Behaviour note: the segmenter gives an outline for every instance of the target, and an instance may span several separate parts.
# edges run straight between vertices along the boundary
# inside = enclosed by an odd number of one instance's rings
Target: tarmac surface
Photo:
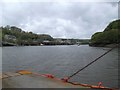
[[[79,85],[73,85],[69,83],[66,83],[62,81],[53,79],[40,76],[37,76],[33,74],[20,75],[19,73],[6,73],[8,74],[3,74],[2,77],[2,79],[1,78],[0,80],[2,80],[2,84],[2,88],[86,88],[84,87],[83,87]]]

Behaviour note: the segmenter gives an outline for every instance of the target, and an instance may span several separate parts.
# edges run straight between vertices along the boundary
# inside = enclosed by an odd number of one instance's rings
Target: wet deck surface
[[[2,79],[2,88],[85,88],[83,87],[78,85],[74,85],[67,83],[65,83],[61,81],[53,79],[47,78],[41,76],[37,76],[33,74],[25,75],[21,75],[17,74],[17,73],[13,75],[14,74],[9,73],[9,77],[4,76],[6,75],[3,76],[7,78],[0,79],[1,81]]]

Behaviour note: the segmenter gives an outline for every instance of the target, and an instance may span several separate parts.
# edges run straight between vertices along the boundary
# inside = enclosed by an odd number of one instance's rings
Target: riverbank
[[[89,43],[89,46],[94,47],[104,47],[111,48],[116,47],[120,48],[120,44],[109,44],[105,45],[101,44],[91,45]]]
[[[109,45],[105,45],[105,47],[111,47],[109,48],[115,47],[119,47],[120,49],[120,44],[107,44]]]

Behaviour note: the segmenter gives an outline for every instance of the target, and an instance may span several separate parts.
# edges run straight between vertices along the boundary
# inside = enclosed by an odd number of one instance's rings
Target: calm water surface
[[[50,73],[55,75],[55,76],[60,78],[71,75],[73,73],[77,70],[81,68],[99,56],[108,50],[109,48],[94,47],[90,47],[87,45],[83,45],[79,46],[33,46],[15,47],[3,47],[2,50],[2,64],[3,72],[12,72],[20,70],[29,70],[34,72],[45,73]],[[95,84],[95,85],[99,83],[100,81],[102,82],[104,86],[113,87],[118,87],[118,49],[114,49],[114,50],[87,68],[83,71],[78,74],[72,78],[71,77],[71,81],[74,81],[82,83]]]

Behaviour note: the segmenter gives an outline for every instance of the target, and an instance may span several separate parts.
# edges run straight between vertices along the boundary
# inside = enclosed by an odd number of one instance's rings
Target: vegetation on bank
[[[15,26],[8,26],[8,25],[4,27],[0,27],[0,31],[2,34],[0,36],[2,39],[2,43],[3,47],[5,44],[5,46],[10,45],[14,45],[12,46],[16,45],[20,45],[18,46],[24,45],[22,46],[31,45],[66,45],[81,44],[87,44],[89,43],[89,39],[84,39],[86,40],[80,39],[68,39],[58,38],[54,38],[51,36],[47,34],[36,34],[32,32],[26,32],[19,28]]]
[[[2,31],[0,29],[0,42],[2,39]]]
[[[8,25],[4,27],[0,27],[0,46],[2,43],[2,45],[6,44],[6,45],[8,44],[15,45],[42,45],[40,44],[45,45],[65,45],[82,44],[88,44],[88,42],[90,46],[105,46],[111,44],[119,44],[120,42],[120,30],[119,32],[120,28],[120,19],[118,20],[116,20],[112,22],[107,26],[103,32],[96,32],[96,33],[92,35],[91,40],[87,39],[69,39],[57,38],[53,38],[52,36],[45,34],[36,34],[32,32],[26,32],[19,28],[15,26],[8,26]],[[7,41],[7,44],[6,43]]]
[[[112,22],[105,28],[106,29],[102,32],[98,32],[93,35],[92,34],[91,41],[90,45],[93,46],[104,46],[110,44],[116,44],[120,43],[120,30],[119,32],[120,28],[120,20],[116,20]]]
[[[2,32],[2,41],[5,42],[13,43],[19,45],[27,45],[32,44],[38,41],[41,42],[45,40],[47,40],[52,41],[53,39],[50,35],[44,34],[36,34],[32,32],[26,32],[19,28],[15,26],[6,26],[4,27],[0,27],[0,32]]]

